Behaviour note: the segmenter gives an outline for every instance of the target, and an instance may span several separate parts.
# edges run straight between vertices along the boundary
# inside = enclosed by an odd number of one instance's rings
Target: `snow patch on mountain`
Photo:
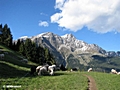
[[[28,38],[31,38],[27,36],[23,36],[18,39],[25,40]]]

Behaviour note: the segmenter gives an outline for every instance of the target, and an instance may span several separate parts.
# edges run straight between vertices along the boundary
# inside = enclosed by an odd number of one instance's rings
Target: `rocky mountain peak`
[[[60,37],[64,38],[69,39],[71,38],[75,38],[74,39],[76,38],[71,34],[66,34]]]
[[[40,45],[49,49],[52,54],[53,54],[55,58],[57,63],[60,64],[62,64],[66,66],[73,67],[75,66],[79,68],[82,65],[80,64],[84,64],[86,66],[94,59],[93,56],[108,57],[106,56],[110,57],[109,56],[111,57],[116,56],[120,56],[120,52],[107,52],[103,49],[97,45],[95,44],[89,44],[81,40],[76,39],[74,36],[75,35],[70,34],[66,34],[62,36],[60,36],[56,34],[49,32],[45,32],[47,33],[42,33],[38,35],[31,37],[30,39],[36,43],[38,45]],[[23,37],[23,39],[26,38],[28,37]]]
[[[32,37],[36,38],[45,37],[49,37],[53,36],[53,33],[49,32],[45,32],[47,33],[42,33]]]

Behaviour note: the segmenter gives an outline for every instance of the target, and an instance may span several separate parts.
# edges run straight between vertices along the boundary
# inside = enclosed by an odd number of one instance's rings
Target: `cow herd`
[[[120,72],[118,72],[114,69],[111,69],[111,72],[109,73],[114,74],[120,75]],[[89,67],[88,72],[90,72],[94,69],[90,68]]]
[[[33,74],[37,73],[37,75],[41,75],[39,76],[44,75],[54,75],[54,73],[56,70],[56,65],[52,65],[44,64],[46,65],[36,66],[31,67],[31,69],[30,73]]]
[[[54,75],[54,73],[57,69],[56,65],[51,65],[45,64],[47,65],[39,66],[35,66],[31,67],[31,72],[30,73],[32,74],[37,73],[37,75],[41,75],[39,76],[44,75]],[[117,72],[114,68],[113,70],[112,68],[110,73],[120,75],[120,72]],[[89,72],[93,71],[93,68],[90,68],[86,71]],[[75,71],[79,71],[75,69],[76,70],[72,69],[71,68],[70,72]]]

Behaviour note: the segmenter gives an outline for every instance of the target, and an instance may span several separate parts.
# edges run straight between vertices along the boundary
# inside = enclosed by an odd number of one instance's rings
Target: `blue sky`
[[[61,36],[65,34],[67,34],[72,33],[77,39],[82,40],[90,44],[96,44],[104,49],[108,51],[120,51],[120,17],[119,19],[120,13],[120,1],[118,0],[104,0],[106,1],[100,0],[0,0],[0,24],[5,25],[3,24],[8,24],[11,30],[13,37],[14,40],[18,39],[19,37],[26,36],[30,37],[33,36],[37,35],[44,32],[52,32]]]

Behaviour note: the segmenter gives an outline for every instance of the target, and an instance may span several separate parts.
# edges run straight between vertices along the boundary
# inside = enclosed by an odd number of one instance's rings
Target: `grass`
[[[14,86],[19,85],[22,87],[17,90],[87,90],[88,86],[88,81],[86,77],[83,75],[86,74],[93,77],[95,79],[98,90],[120,90],[120,86],[119,88],[120,82],[119,83],[120,79],[120,76],[118,75],[108,73],[92,72],[89,73],[85,72],[71,72],[57,71],[54,76],[35,76],[27,75],[26,77],[22,77],[6,78],[1,78],[0,80],[1,84],[1,88],[4,85],[16,85]]]
[[[86,73],[91,76],[95,79],[97,86],[98,90],[120,90],[120,86],[119,88],[120,82],[120,76],[115,74],[106,73],[94,72],[89,72],[91,73]]]
[[[87,78],[83,76],[80,72],[75,72],[69,73],[71,72],[65,72],[59,71],[55,73],[55,76],[34,76],[36,77],[31,76],[22,78],[18,79],[20,78],[15,78],[1,79],[2,83],[1,82],[2,86],[7,84],[12,85],[21,85],[21,86],[20,90],[87,90],[88,85],[87,82]]]

